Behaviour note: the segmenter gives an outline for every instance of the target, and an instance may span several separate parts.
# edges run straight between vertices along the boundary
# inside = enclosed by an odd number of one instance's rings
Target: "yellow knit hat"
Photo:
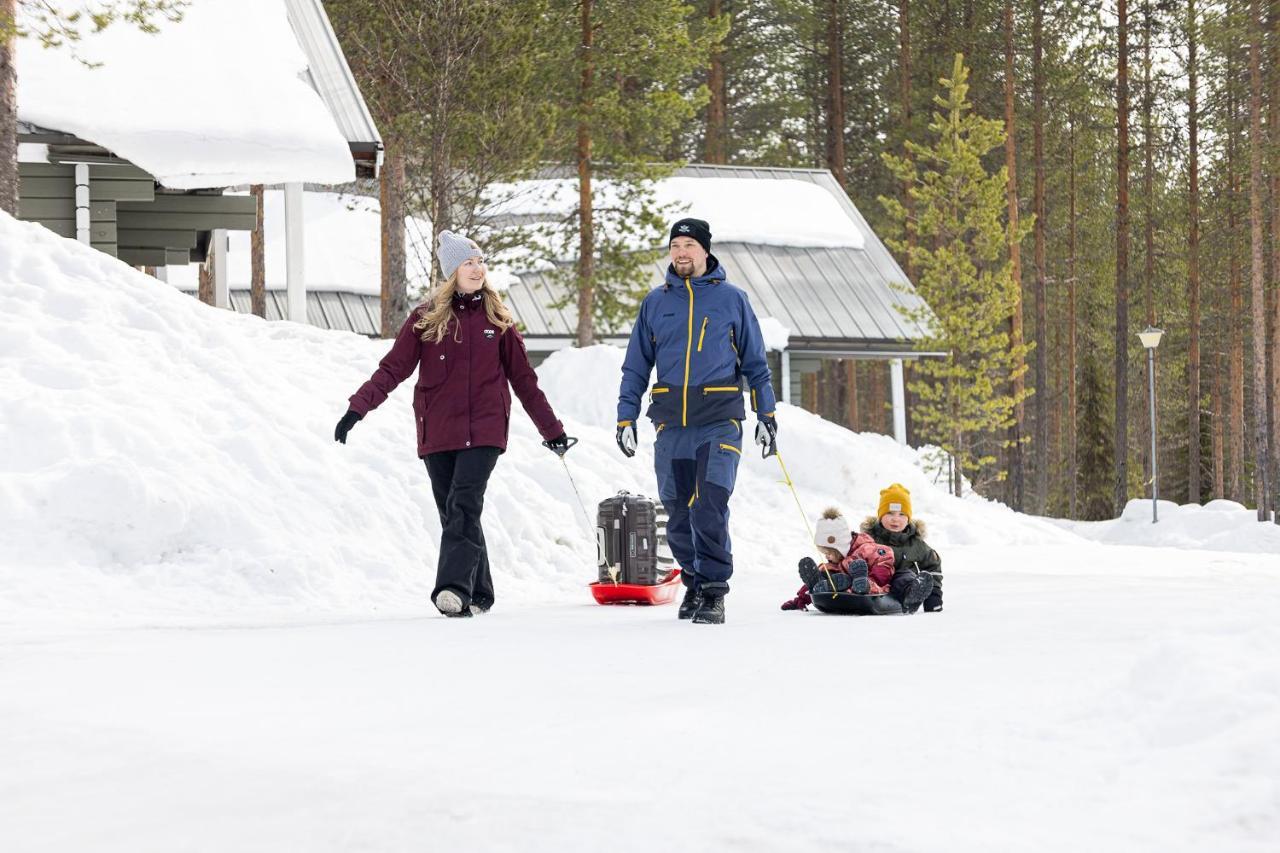
[[[910,519],[912,515],[910,492],[906,487],[898,483],[894,483],[881,491],[877,514],[877,518],[881,518],[886,514],[892,511],[901,511]]]

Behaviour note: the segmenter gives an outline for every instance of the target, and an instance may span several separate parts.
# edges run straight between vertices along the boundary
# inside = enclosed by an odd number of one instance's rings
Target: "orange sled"
[[[683,585],[680,579],[680,572],[677,568],[666,580],[654,585],[628,584],[615,584],[608,582],[593,582],[589,586],[597,603],[602,605],[619,604],[658,605],[672,603]]]

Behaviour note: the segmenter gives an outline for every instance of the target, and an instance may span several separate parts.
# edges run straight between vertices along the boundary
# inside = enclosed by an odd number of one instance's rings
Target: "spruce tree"
[[[896,228],[891,244],[896,251],[908,252],[917,275],[915,289],[933,310],[907,309],[906,315],[930,331],[918,344],[923,349],[949,353],[945,358],[921,359],[913,371],[912,391],[918,396],[912,414],[918,434],[953,455],[962,474],[978,487],[1005,478],[995,447],[1011,423],[1019,397],[1012,392],[1013,380],[1026,370],[1026,346],[1010,342],[1009,319],[1019,301],[1007,251],[1011,241],[1022,239],[1028,224],[1012,234],[1005,218],[1006,169],[988,174],[982,158],[1004,142],[1003,123],[975,115],[968,100],[968,71],[961,54],[956,54],[951,77],[941,80],[944,94],[933,99],[936,106],[928,129],[931,144],[908,143],[910,158],[884,154],[885,163],[898,179],[911,185],[916,241],[909,249],[902,238],[907,224],[906,208],[899,199],[882,196],[881,201]]]

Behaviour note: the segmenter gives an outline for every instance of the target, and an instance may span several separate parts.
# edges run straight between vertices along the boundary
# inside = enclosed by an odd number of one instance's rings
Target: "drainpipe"
[[[284,187],[286,245],[286,267],[287,319],[294,322],[307,323],[304,260],[304,230],[303,187],[302,183],[286,183]]]
[[[902,358],[895,358],[890,360],[894,432],[895,439],[899,444],[906,445],[906,426],[904,380],[904,364]]]
[[[75,208],[76,240],[82,243],[91,244],[90,191],[89,164],[76,164],[74,168],[75,186]]]
[[[213,274],[214,306],[226,309],[231,307],[229,298],[227,253],[228,235],[226,229],[213,229],[211,236],[211,246],[213,258]]]

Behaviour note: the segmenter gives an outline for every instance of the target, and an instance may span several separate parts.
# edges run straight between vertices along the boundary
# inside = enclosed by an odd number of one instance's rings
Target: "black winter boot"
[[[821,573],[813,559],[809,557],[803,557],[798,564],[798,571],[803,583],[812,591],[821,577]]]
[[[847,570],[850,577],[850,588],[852,592],[861,595],[867,594],[870,590],[868,576],[868,566],[865,560],[857,559],[852,562]]]
[[[724,601],[727,591],[727,584],[711,584],[702,586],[702,601],[695,614],[692,621],[696,624],[722,624],[725,620],[725,608]]]
[[[702,594],[695,586],[686,586],[684,596],[678,608],[678,619],[685,620],[693,618],[702,603]]]
[[[908,613],[915,613],[933,590],[933,577],[927,573],[922,573],[914,578],[906,591],[902,602],[904,611]]]

